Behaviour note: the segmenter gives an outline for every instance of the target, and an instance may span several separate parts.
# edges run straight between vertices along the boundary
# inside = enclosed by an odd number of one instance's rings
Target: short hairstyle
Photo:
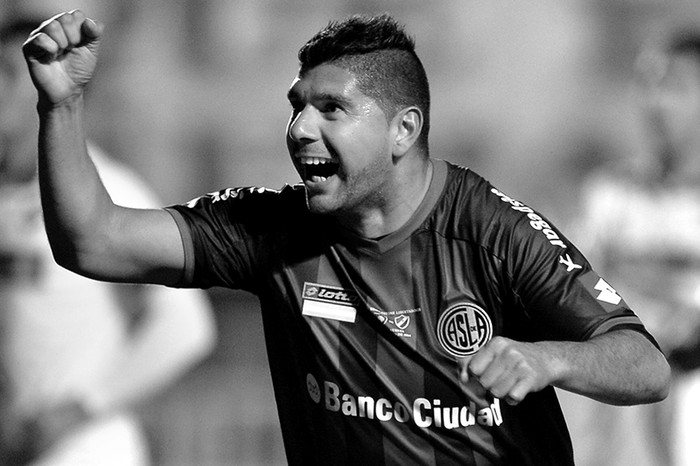
[[[300,75],[321,64],[332,63],[350,71],[356,77],[359,90],[376,102],[389,120],[401,109],[411,106],[419,108],[423,115],[423,126],[419,142],[427,151],[430,122],[430,96],[428,80],[425,70],[415,51],[415,41],[405,32],[404,27],[387,14],[374,16],[354,15],[340,21],[332,21],[299,49]]]

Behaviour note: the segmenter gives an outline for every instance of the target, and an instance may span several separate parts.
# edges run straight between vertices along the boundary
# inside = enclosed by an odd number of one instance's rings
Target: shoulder
[[[471,169],[447,162],[447,178],[445,190],[445,200],[450,203],[455,205],[459,210],[469,209],[470,217],[482,215],[485,210],[497,209],[502,206],[498,199],[504,195],[497,189],[486,179]]]
[[[507,250],[522,241],[532,241],[542,243],[542,247],[553,246],[557,249],[566,247],[565,240],[555,227],[540,213],[523,202],[506,193],[478,174],[468,169],[449,164],[448,180],[438,216],[442,220],[445,231],[452,230],[452,235],[471,241],[499,256],[505,254]]]
[[[245,187],[226,188],[218,191],[208,193],[194,199],[185,205],[189,208],[194,208],[205,205],[234,206],[237,208],[260,208],[281,209],[293,207],[298,207],[304,204],[305,194],[302,185],[286,185],[281,189],[277,190],[268,188],[251,186]],[[266,212],[258,212],[263,215]]]
[[[261,187],[246,187],[228,188],[206,194],[196,198],[182,205],[172,207],[185,216],[193,219],[212,218],[219,218],[223,223],[257,225],[261,226],[288,225],[293,222],[302,220],[311,215],[306,207],[305,192],[302,185],[287,185],[278,190]]]
[[[463,231],[468,231],[475,235],[484,234],[495,225],[509,219],[514,220],[518,217],[515,209],[524,209],[525,205],[496,188],[493,184],[477,173],[467,168],[448,163],[448,172],[443,197],[438,208],[437,218],[445,220],[452,219],[453,226]]]

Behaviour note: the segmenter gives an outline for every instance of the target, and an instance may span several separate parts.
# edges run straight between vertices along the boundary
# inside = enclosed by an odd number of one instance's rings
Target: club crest
[[[443,349],[453,356],[462,357],[474,354],[492,338],[493,332],[493,325],[486,311],[473,303],[458,303],[443,312],[437,323],[437,337]]]

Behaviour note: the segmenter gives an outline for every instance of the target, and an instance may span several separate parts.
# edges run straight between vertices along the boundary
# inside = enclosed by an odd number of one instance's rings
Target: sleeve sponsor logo
[[[577,269],[582,269],[583,267],[582,266],[575,263],[573,261],[569,255],[570,254],[567,254],[563,256],[560,256],[559,261],[559,263],[565,265],[567,269],[567,273]]]
[[[601,277],[593,288],[601,292],[597,297],[598,300],[614,305],[618,305],[622,300],[621,296],[617,293],[615,289],[604,280]]]
[[[600,277],[595,272],[590,271],[579,278],[585,287],[596,300],[609,312],[616,310],[621,307],[628,307],[626,303],[621,296],[610,284]]]
[[[541,231],[550,243],[551,245],[566,249],[567,245],[563,242],[559,236],[554,230],[550,224],[546,221],[532,209],[521,202],[511,198],[495,188],[491,188],[491,192],[501,198],[501,200],[510,204],[512,209],[527,215],[531,227],[537,231]]]
[[[357,311],[356,307],[359,301],[359,297],[351,290],[347,290],[339,287],[305,282],[303,292],[302,315],[354,323],[356,318]]]
[[[309,395],[313,402],[322,406],[329,412],[341,414],[345,416],[377,420],[383,422],[412,423],[420,428],[429,428],[433,427],[448,429],[466,428],[477,425],[491,427],[499,427],[503,422],[499,399],[495,398],[493,402],[483,407],[479,407],[473,401],[461,406],[442,406],[442,400],[438,399],[416,398],[410,405],[401,401],[392,401],[386,398],[376,398],[369,396],[342,393],[339,384],[324,380],[322,388],[312,374],[307,374],[307,388]]]
[[[474,354],[493,337],[493,325],[487,312],[475,304],[469,303],[460,303],[451,307],[442,313],[437,324],[437,334],[438,340],[445,351],[456,357],[464,357]]]

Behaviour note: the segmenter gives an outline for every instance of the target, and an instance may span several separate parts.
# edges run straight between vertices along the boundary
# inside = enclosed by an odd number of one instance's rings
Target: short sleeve
[[[494,189],[503,203],[495,222],[505,229],[506,244],[504,254],[511,288],[516,300],[528,316],[542,331],[547,338],[562,340],[582,341],[603,333],[621,328],[633,329],[642,333],[656,344],[653,338],[647,331],[641,321],[611,284],[596,273],[581,252],[545,217],[526,205]]]

